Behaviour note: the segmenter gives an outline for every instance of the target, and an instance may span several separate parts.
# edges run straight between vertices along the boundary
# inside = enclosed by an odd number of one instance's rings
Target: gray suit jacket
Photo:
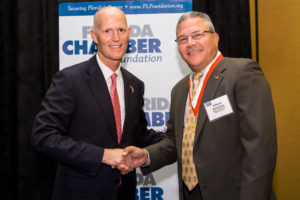
[[[193,155],[201,192],[203,200],[261,200],[276,199],[272,191],[272,181],[276,160],[277,148],[275,116],[270,87],[264,76],[262,71],[258,64],[249,59],[223,58],[214,70],[207,82],[199,110],[197,125],[196,129]],[[151,161],[151,165],[142,169],[143,173],[147,173],[156,170],[177,160],[178,165],[179,191],[180,199],[182,200],[182,183],[181,173],[182,169],[181,164],[181,158],[182,140],[184,125],[184,118],[188,92],[188,75],[174,86],[171,97],[170,119],[167,125],[167,132],[163,140],[146,148],[149,152]],[[208,119],[203,103],[212,100],[227,93],[231,105],[234,112],[227,116],[211,122]]]

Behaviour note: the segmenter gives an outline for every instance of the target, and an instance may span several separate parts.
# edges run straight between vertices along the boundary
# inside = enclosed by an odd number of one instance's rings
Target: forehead
[[[102,12],[102,13],[98,15],[96,21],[97,21],[97,25],[102,28],[109,28],[109,27],[113,28],[124,27],[122,28],[127,27],[127,23],[126,18],[124,14],[120,12]]]
[[[206,30],[207,26],[206,25],[205,20],[199,17],[194,17],[196,18],[188,18],[185,20],[179,25],[177,34],[178,36],[186,34],[189,34],[195,31],[200,30]]]

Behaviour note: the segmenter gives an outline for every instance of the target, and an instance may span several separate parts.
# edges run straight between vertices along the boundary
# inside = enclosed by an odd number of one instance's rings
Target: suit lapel
[[[205,88],[204,91],[199,109],[198,116],[196,131],[195,140],[196,141],[199,136],[205,122],[207,118],[207,114],[205,109],[204,107],[204,103],[206,102],[214,99],[219,86],[222,81],[224,77],[223,73],[226,69],[225,64],[225,58],[223,58],[211,74],[208,80]]]
[[[89,77],[87,81],[89,86],[90,86],[91,90],[95,97],[97,101],[99,106],[101,109],[110,128],[111,134],[113,135],[114,141],[117,145],[118,144],[117,137],[114,114],[110,96],[105,79],[99,66],[98,65],[95,55],[89,61],[88,65],[89,65],[87,72],[89,75]]]
[[[132,116],[130,114],[130,112],[135,111],[133,112],[137,111],[135,109],[137,108],[134,108],[132,102],[134,102],[132,98],[135,96],[133,96],[134,92],[134,84],[123,68],[121,68],[122,76],[123,77],[124,89],[125,108],[125,116],[121,139],[120,144],[121,144],[125,141],[125,137],[126,137],[128,133],[127,134],[126,130],[128,126],[128,123],[130,123],[128,116]]]
[[[176,129],[180,130],[179,132],[178,130],[179,138],[177,149],[179,149],[179,154],[181,157],[182,153],[182,140],[184,129],[184,121],[185,117],[186,105],[188,94],[188,85],[189,75],[185,77],[185,78],[183,81],[182,87],[181,87],[179,92],[177,93],[181,95],[178,95],[176,96],[177,100],[171,100],[175,102],[176,102],[175,108],[176,112],[176,116],[178,116],[176,119],[176,124],[178,124],[178,129],[176,125],[175,124]],[[178,103],[177,101],[178,99]]]

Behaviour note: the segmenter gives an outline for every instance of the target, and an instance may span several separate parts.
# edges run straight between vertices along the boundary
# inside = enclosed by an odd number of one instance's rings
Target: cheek
[[[111,52],[110,51],[106,45],[102,43],[99,43],[102,45],[98,45],[98,49],[103,55],[107,55]]]
[[[128,44],[128,42],[127,38],[123,40],[123,46],[127,48]]]
[[[178,48],[179,54],[182,56],[180,57],[185,57],[186,51],[185,52],[184,48],[179,48],[181,47]]]
[[[206,51],[211,52],[211,51],[215,51],[216,48],[217,50],[217,44],[213,41],[206,41],[208,42],[204,42],[206,43],[204,44],[206,48]]]

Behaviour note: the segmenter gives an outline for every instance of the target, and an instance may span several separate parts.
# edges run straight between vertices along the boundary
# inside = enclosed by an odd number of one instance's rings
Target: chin
[[[201,66],[201,63],[197,62],[191,62],[190,61],[189,66],[192,66],[192,68],[198,68],[200,64]]]
[[[122,54],[118,55],[115,55],[111,56],[111,58],[117,60],[122,59],[123,55],[124,54],[120,55]]]

